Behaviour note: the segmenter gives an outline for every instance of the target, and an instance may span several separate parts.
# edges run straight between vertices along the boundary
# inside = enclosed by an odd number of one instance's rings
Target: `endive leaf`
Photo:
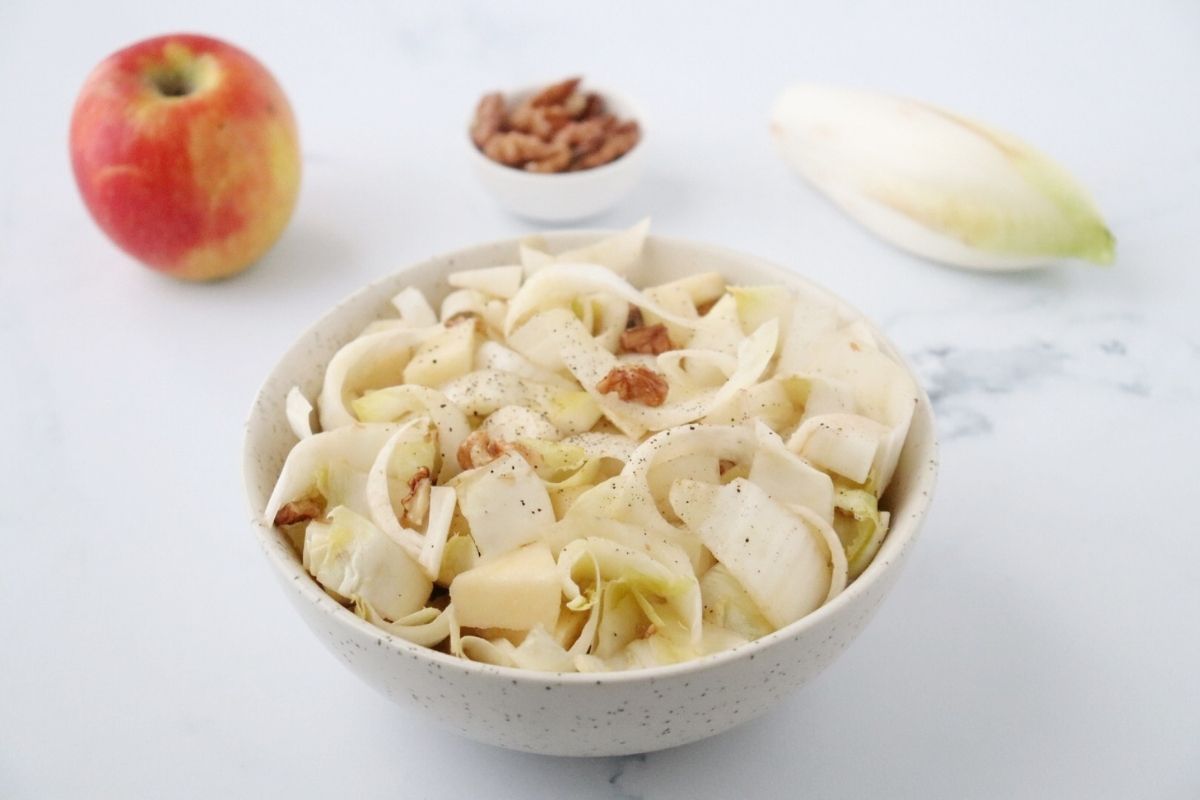
[[[984,269],[1022,269],[1072,257],[1108,265],[1114,258],[1114,238],[1086,192],[1065,169],[1018,138],[921,102],[867,92],[801,83],[786,90],[775,103],[770,129],[784,160],[864,226],[898,247],[942,263]]]

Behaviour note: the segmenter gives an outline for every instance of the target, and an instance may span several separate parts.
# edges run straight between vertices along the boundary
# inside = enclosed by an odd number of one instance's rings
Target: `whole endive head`
[[[1022,269],[1065,259],[1081,259],[1104,265],[1113,262],[1115,240],[1087,193],[1066,170],[1019,138],[922,102],[875,93],[802,83],[784,91],[772,110],[771,131],[782,156],[793,168],[863,225],[896,246],[932,260],[957,266],[987,269]]]

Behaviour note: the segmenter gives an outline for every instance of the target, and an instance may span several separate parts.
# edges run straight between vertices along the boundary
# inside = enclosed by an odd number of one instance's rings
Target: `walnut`
[[[587,95],[582,94],[578,92],[574,92],[563,101],[559,107],[572,119],[579,119],[587,109],[588,105]]]
[[[432,483],[430,470],[422,465],[413,475],[408,482],[409,492],[401,502],[403,510],[403,522],[414,528],[424,525],[429,509]]]
[[[562,104],[575,90],[582,78],[573,77],[545,87],[531,97],[529,101],[532,106],[549,106]]]
[[[552,173],[583,170],[609,163],[625,154],[639,142],[640,131],[635,121],[620,122],[611,114],[606,112],[604,100],[595,93],[577,91],[581,79],[571,78],[545,87],[513,107],[507,109],[502,96],[495,92],[480,99],[471,128],[472,139],[488,158],[503,165],[536,173]]]
[[[274,518],[274,525],[279,526],[290,525],[308,521],[323,516],[325,508],[325,503],[321,498],[309,497],[289,502],[281,507]]]
[[[533,135],[514,131],[495,134],[488,140],[484,148],[484,153],[493,160],[509,166],[522,166],[527,162],[546,158],[554,152],[552,146]]]
[[[647,326],[643,325],[629,328],[621,333],[620,340],[620,352],[657,355],[675,348],[663,323]]]
[[[484,322],[477,312],[468,310],[464,310],[456,313],[445,319],[443,323],[444,327],[449,328],[454,327],[460,324],[473,324],[478,332],[483,332],[484,328]]]
[[[584,96],[585,100],[583,109],[577,118],[585,120],[605,114],[605,104],[602,98],[596,93],[588,93]]]
[[[669,388],[667,381],[661,374],[645,366],[639,365],[621,365],[613,368],[595,387],[602,395],[615,391],[620,399],[627,402],[634,402],[653,407],[660,406],[665,401]]]
[[[504,98],[498,91],[483,96],[478,104],[471,130],[471,136],[476,145],[482,149],[492,136],[501,131],[504,121]]]
[[[463,470],[471,469],[489,463],[499,457],[506,449],[504,443],[491,440],[485,431],[481,429],[473,432],[466,437],[459,446],[457,453],[457,461]]]
[[[572,150],[565,145],[552,145],[554,151],[542,158],[528,162],[525,166],[526,171],[541,173],[551,173],[562,172],[570,166],[572,159]]]
[[[564,144],[570,147],[574,158],[578,158],[591,153],[598,149],[604,142],[608,131],[615,123],[615,119],[610,115],[605,115],[581,121],[569,123],[559,130],[555,136],[554,142]]]
[[[603,143],[594,151],[582,157],[572,165],[572,169],[589,169],[609,163],[625,154],[636,145],[640,137],[640,130],[636,121],[627,121],[617,125],[609,131]]]
[[[509,115],[508,124],[512,129],[526,133],[532,134],[543,140],[549,140],[562,128],[572,122],[573,116],[569,111],[560,106],[538,107],[531,105],[530,101],[524,101]]]

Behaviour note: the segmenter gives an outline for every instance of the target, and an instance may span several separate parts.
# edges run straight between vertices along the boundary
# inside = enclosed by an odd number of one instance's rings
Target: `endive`
[[[862,225],[894,245],[930,259],[957,266],[994,270],[1023,269],[1073,257],[1105,265],[1114,259],[1114,238],[1086,192],[1066,170],[1016,137],[921,102],[872,93],[803,83],[786,89],[773,107],[771,131],[784,160]]]

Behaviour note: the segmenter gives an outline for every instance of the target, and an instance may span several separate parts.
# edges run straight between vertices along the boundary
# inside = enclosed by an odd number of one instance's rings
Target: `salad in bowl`
[[[512,263],[448,271],[440,298],[409,285],[393,296],[390,312],[371,321],[328,358],[316,389],[287,391],[284,408],[294,438],[262,512],[262,524],[281,531],[323,593],[380,631],[463,662],[554,673],[602,673],[668,666],[739,648],[799,621],[837,598],[869,568],[889,533],[888,496],[921,394],[911,376],[861,319],[822,291],[795,284],[745,284],[708,269],[649,283],[642,268],[648,223],[554,254],[537,239],[523,241]]]

